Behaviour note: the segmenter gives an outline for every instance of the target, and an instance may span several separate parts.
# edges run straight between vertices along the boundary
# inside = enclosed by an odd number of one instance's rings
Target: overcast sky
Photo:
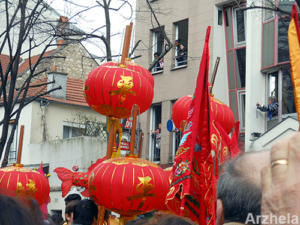
[[[101,7],[91,8],[97,4],[95,0],[48,0],[47,2],[60,14],[71,18],[71,22],[86,32],[90,32],[94,30],[99,28],[105,24],[104,10]],[[111,25],[112,29],[111,34],[115,36],[112,37],[112,47],[113,55],[120,54],[122,49],[123,37],[126,25],[128,25],[132,20],[134,23],[134,12],[131,20],[128,20],[130,13],[130,7],[126,5],[119,12],[111,11],[110,15],[111,21]],[[100,56],[106,55],[105,53],[105,49],[102,42],[98,40],[90,40],[84,44],[89,51],[93,54]],[[112,0],[113,7],[117,7],[120,6],[121,0]],[[85,9],[89,9],[82,13],[77,16],[72,18],[72,16],[79,12]],[[129,0],[132,6],[133,10],[135,10],[135,0]],[[97,34],[104,34],[105,29],[101,29]],[[101,0],[98,2],[102,2]]]

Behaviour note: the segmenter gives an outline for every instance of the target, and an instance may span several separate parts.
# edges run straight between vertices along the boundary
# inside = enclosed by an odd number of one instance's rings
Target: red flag
[[[188,217],[202,225],[207,224],[215,224],[216,183],[218,174],[217,155],[218,148],[220,141],[216,133],[216,128],[212,124],[213,119],[210,113],[210,108],[208,86],[209,54],[209,37],[211,28],[209,26],[207,30],[204,48],[201,62],[193,101],[192,101],[188,115],[188,121],[175,158],[172,171],[173,175],[171,186],[165,202],[171,210],[178,214]]]

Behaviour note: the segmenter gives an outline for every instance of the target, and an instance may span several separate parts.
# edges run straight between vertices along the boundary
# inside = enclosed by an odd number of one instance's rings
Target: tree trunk
[[[106,24],[106,45],[105,45],[106,47],[107,61],[112,61],[111,44],[110,45],[111,31],[111,26],[110,19],[109,6],[111,5],[107,4],[107,1],[105,0],[104,1],[104,8]]]

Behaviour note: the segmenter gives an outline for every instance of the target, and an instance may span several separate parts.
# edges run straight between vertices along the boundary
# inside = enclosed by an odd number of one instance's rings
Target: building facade
[[[297,116],[294,103],[293,90],[290,72],[288,38],[288,28],[290,19],[289,12],[291,12],[293,1],[275,0],[274,4],[270,1],[258,1],[253,0],[245,2],[239,1],[215,1],[214,14],[214,55],[220,56],[226,62],[223,68],[219,72],[226,76],[228,81],[223,90],[229,94],[229,104],[235,115],[236,119],[241,120],[241,137],[244,142],[246,151],[257,150],[270,147],[272,144],[288,134],[297,130],[298,125]],[[278,109],[276,115],[271,116],[266,112],[262,112],[256,108],[257,103],[268,106],[270,100],[278,103]],[[274,12],[274,6],[276,6],[287,13]],[[265,9],[258,8],[263,6]]]
[[[174,45],[177,39],[184,47],[184,49],[179,49],[174,46],[171,51],[166,54],[163,59],[163,68],[158,64],[153,68],[152,73],[155,83],[153,104],[151,108],[140,116],[141,126],[145,134],[144,139],[142,156],[147,159],[165,164],[172,163],[179,140],[178,132],[169,132],[167,129],[167,122],[171,117],[173,104],[177,99],[186,95],[193,94],[198,73],[205,37],[206,27],[213,24],[213,18],[214,6],[212,2],[199,0],[191,0],[187,2],[176,0],[159,0],[155,1],[149,1],[154,10],[161,26],[161,27]],[[147,5],[146,1],[137,1],[135,41],[142,40],[142,42],[135,52],[136,55],[143,55],[135,61],[146,68],[153,62],[155,52],[160,54],[165,47],[166,42],[163,38],[163,34],[153,18]],[[161,145],[157,147],[155,131],[159,127],[161,123]],[[210,47],[211,51],[213,40],[211,36]],[[180,56],[183,52],[183,57]]]

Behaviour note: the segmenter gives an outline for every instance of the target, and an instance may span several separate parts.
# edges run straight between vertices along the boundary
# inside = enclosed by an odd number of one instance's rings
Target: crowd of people
[[[224,224],[228,225],[235,224],[300,224],[299,218],[300,214],[300,181],[297,175],[300,174],[300,132],[289,136],[277,143],[269,150],[249,152],[244,153],[229,161],[222,166],[217,188],[216,225]],[[26,205],[16,199],[4,196],[0,196],[0,225],[49,225],[64,224],[55,221],[50,217],[44,219],[38,205],[34,201],[30,201]],[[88,199],[82,200],[80,196],[76,194],[71,194],[65,200],[66,205],[65,214],[65,225],[91,225],[96,224],[98,212],[97,206],[92,200]],[[189,225],[194,223],[185,218],[183,218],[173,215],[165,215],[158,213],[150,219],[139,219],[127,222],[127,225],[150,224],[171,225],[176,224]],[[109,216],[105,215],[106,224],[109,224],[108,220]]]

